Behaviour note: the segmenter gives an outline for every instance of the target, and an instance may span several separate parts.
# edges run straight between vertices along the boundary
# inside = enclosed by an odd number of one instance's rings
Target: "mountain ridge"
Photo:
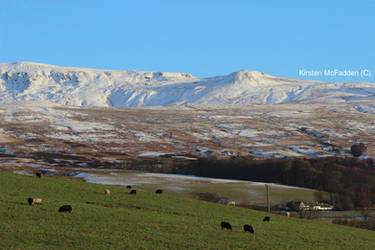
[[[199,78],[187,73],[173,72],[155,72],[128,70],[111,70],[64,67],[30,62],[0,63],[0,103],[11,103],[23,101],[50,101],[64,105],[77,106],[101,106],[105,107],[112,106],[118,107],[127,106],[169,106],[195,104],[206,104],[210,105],[225,104],[268,104],[321,102],[326,103],[349,102],[354,100],[375,99],[375,84],[363,82],[324,82],[309,80],[303,80],[277,77],[254,71],[243,70],[234,72],[227,75],[203,78]]]

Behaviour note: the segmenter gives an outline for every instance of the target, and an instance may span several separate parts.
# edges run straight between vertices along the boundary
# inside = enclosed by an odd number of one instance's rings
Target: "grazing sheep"
[[[264,217],[263,221],[265,222],[267,222],[265,221],[270,222],[270,218],[271,217],[267,216],[265,217]]]
[[[61,212],[67,212],[71,213],[72,211],[72,209],[71,205],[64,205],[60,207],[58,211]]]
[[[131,189],[132,188],[131,185],[127,185],[126,188]]]
[[[163,190],[159,189],[158,189],[154,192],[157,194],[162,194],[163,192]]]
[[[35,175],[37,176],[35,177],[41,178],[42,174],[39,172],[38,171]]]
[[[28,198],[28,203],[30,206],[33,205],[41,205],[42,203],[42,199],[38,198],[33,198],[35,199],[31,198]]]
[[[227,222],[221,222],[221,229],[223,230],[225,228],[229,230],[233,230],[232,229],[231,225]]]
[[[110,195],[111,193],[109,189],[105,189],[104,192],[105,195]]]
[[[131,190],[130,194],[134,194],[135,195],[136,194],[136,190]]]
[[[230,206],[235,206],[236,205],[235,201],[231,201],[227,204]]]
[[[290,212],[286,212],[285,215],[288,217],[290,217]]]
[[[253,234],[254,234],[254,230],[252,226],[247,224],[246,223],[243,227],[243,228],[245,232],[249,232]]]

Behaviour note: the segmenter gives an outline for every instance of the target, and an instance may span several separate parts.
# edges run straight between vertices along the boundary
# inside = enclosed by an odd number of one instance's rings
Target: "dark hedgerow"
[[[229,179],[236,179],[265,182],[271,182],[322,190],[330,193],[332,203],[339,209],[349,209],[372,206],[375,206],[375,165],[372,159],[361,159],[350,157],[345,158],[331,157],[326,158],[296,159],[277,159],[255,160],[247,158],[221,159],[210,159],[206,158],[192,163],[191,168],[194,175],[209,177]]]

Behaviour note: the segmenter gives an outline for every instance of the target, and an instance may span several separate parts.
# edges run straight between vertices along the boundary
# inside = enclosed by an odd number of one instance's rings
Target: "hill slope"
[[[252,71],[241,71],[232,73],[228,75],[208,78],[196,78],[189,74],[181,73],[100,70],[62,67],[33,63],[12,63],[0,64],[0,103],[11,103],[19,101],[43,101],[47,100],[64,105],[81,106],[151,106],[197,104],[270,104],[300,102],[344,102],[354,100],[371,99],[375,98],[375,84],[367,83],[331,83],[283,78],[279,78]]]
[[[112,196],[105,196],[103,190],[106,186],[59,179],[27,177],[0,172],[0,249],[18,248],[23,249],[125,249],[143,248],[154,249],[201,249],[205,248],[226,249],[274,248],[279,249],[293,248],[298,249],[316,248],[331,249],[374,249],[375,245],[374,240],[375,232],[311,221],[272,215],[270,223],[261,222],[266,213],[240,208],[226,206],[167,195],[157,195],[153,193],[139,192],[134,196],[128,194],[128,190],[121,187],[110,186]],[[27,197],[41,197],[44,205],[31,207],[26,204]],[[61,214],[56,211],[62,204],[71,204],[74,211],[70,214]],[[249,223],[255,228],[255,236],[243,232],[242,225]],[[232,223],[233,231],[221,230],[219,225],[222,220]]]

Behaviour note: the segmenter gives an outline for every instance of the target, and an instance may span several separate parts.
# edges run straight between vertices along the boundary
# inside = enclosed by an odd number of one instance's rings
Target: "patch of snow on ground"
[[[134,135],[138,141],[145,142],[161,142],[161,139],[159,138],[144,132],[140,131],[129,131],[129,133]]]
[[[251,153],[257,155],[266,157],[270,157],[274,155],[270,153],[266,153],[261,151],[257,149],[255,149],[251,151]]]
[[[373,106],[355,106],[355,109],[360,112],[366,113],[375,114],[375,105]]]
[[[188,132],[188,134],[189,134],[196,138],[200,140],[206,140],[206,141],[211,139],[208,133],[208,132],[199,133],[195,132]]]
[[[259,186],[267,184],[272,188],[273,187],[296,189],[311,190],[307,188],[283,185],[274,183],[253,182],[241,180],[212,178],[206,177],[201,177],[189,175],[170,174],[152,173],[133,173],[130,175],[121,173],[118,175],[108,174],[110,175],[100,175],[94,174],[80,173],[74,177],[85,178],[85,181],[90,182],[111,185],[124,185],[122,186],[130,185],[153,184],[166,184],[171,182],[184,183],[191,182],[196,183],[202,182],[215,184],[216,183],[239,183]]]
[[[367,159],[372,158],[370,156],[366,155],[362,155],[358,157],[361,159]]]
[[[137,154],[138,157],[159,157],[167,154],[168,153],[156,152],[145,152]]]
[[[13,171],[13,173],[27,176],[32,176],[34,175],[24,170],[19,170],[21,171]]]
[[[311,150],[299,147],[300,146],[289,146],[289,148],[299,153],[306,154],[304,155],[309,155],[318,157],[322,157],[323,155],[317,153]]]

